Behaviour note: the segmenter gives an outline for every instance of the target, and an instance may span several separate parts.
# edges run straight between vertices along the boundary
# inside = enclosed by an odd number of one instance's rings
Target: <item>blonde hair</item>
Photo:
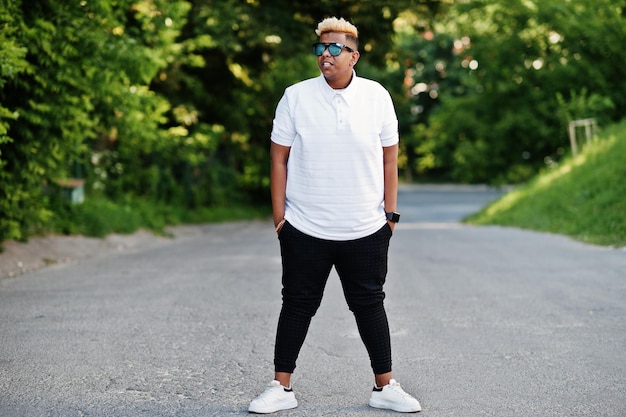
[[[354,25],[347,21],[343,18],[339,19],[335,17],[331,17],[323,20],[319,23],[315,32],[319,36],[323,35],[322,34],[331,32],[344,33],[350,36],[356,40],[358,39],[358,30]]]

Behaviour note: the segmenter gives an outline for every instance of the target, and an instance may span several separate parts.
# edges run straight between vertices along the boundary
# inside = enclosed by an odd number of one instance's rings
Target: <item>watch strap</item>
[[[394,222],[395,223],[399,222],[400,218],[400,214],[396,212],[386,212],[385,214],[388,221]]]

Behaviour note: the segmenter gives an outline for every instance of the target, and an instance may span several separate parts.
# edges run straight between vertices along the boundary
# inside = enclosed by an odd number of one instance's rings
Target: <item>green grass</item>
[[[567,158],[556,167],[546,170],[527,184],[512,191],[478,212],[465,219],[466,223],[480,225],[501,225],[566,235],[583,242],[600,245],[620,247],[626,246],[626,121],[605,128],[590,145],[586,146],[578,156]]]
[[[110,233],[129,234],[142,229],[150,230],[157,234],[164,234],[167,226],[183,224],[212,223],[230,221],[269,218],[271,213],[270,207],[237,205],[238,206],[202,208],[191,210],[181,207],[167,206],[139,199],[130,199],[124,203],[117,203],[101,198],[88,196],[82,204],[70,206],[56,212],[51,223],[47,225],[48,232],[70,235],[81,235],[93,237],[104,237]]]

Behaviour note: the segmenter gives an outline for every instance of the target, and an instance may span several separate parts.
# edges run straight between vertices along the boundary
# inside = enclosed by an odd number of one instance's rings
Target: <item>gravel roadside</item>
[[[42,237],[32,237],[26,242],[8,241],[2,242],[2,252],[0,252],[0,279],[11,278],[52,265],[77,262],[82,259],[105,255],[115,252],[130,251],[156,245],[165,245],[171,243],[176,239],[203,233],[203,226],[176,226],[166,229],[167,237],[157,235],[145,230],[141,230],[135,233],[126,235],[112,234],[104,238],[95,238],[80,236],[51,235]]]

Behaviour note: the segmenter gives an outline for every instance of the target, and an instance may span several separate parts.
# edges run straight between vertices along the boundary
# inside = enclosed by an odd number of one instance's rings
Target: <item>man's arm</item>
[[[398,159],[398,144],[387,147],[383,147],[384,179],[384,206],[385,212],[393,212],[397,210],[398,175],[398,169],[397,165]],[[387,221],[393,231],[395,223]]]
[[[272,141],[270,149],[271,170],[270,175],[270,186],[274,225],[279,232],[281,227],[277,227],[284,219],[286,195],[287,171],[287,163],[290,151],[290,147],[279,145]]]

